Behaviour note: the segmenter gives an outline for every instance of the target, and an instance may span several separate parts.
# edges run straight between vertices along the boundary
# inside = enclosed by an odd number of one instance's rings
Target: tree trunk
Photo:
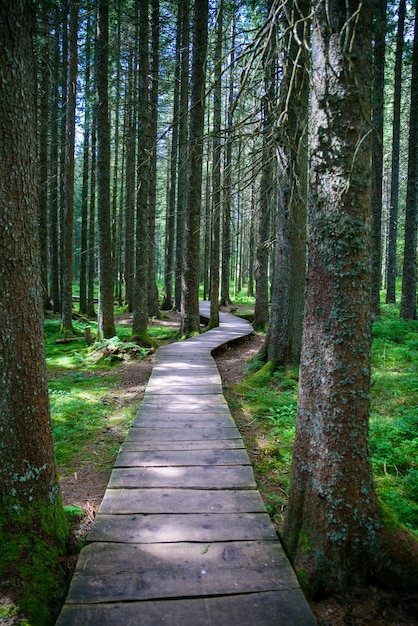
[[[219,326],[220,250],[221,197],[221,158],[222,154],[221,137],[222,89],[221,90],[222,62],[223,28],[223,0],[219,0],[216,25],[216,40],[214,58],[214,76],[215,84],[214,89],[213,120],[213,133],[212,148],[213,152],[212,163],[212,215],[213,213],[212,234],[211,280],[210,289],[210,315],[209,326],[212,328]]]
[[[74,187],[75,165],[75,121],[77,78],[77,49],[78,27],[78,4],[76,0],[70,0],[70,55],[68,81],[69,88],[68,93],[66,124],[66,142],[65,197],[63,228],[63,278],[62,301],[62,331],[67,332],[72,332],[72,289],[73,267],[73,232],[74,210]]]
[[[125,231],[124,236],[125,240],[124,257],[124,298],[130,312],[133,310],[133,298],[135,247],[135,194],[136,172],[136,117],[137,107],[135,106],[134,91],[135,82],[133,65],[135,59],[133,50],[129,60],[127,84],[125,97],[126,103],[125,123],[126,127],[126,165],[125,188]]]
[[[402,289],[400,316],[404,319],[416,320],[417,316],[416,300],[417,296],[417,230],[418,204],[418,153],[417,149],[418,143],[418,8],[415,8],[415,25],[412,64],[410,116],[408,156],[408,172],[406,206],[405,225],[405,234],[403,264]]]
[[[0,123],[0,226],[2,237],[0,252],[0,343],[1,347],[0,376],[2,383],[0,398],[0,519],[1,569],[3,581],[16,581],[13,589],[22,610],[35,613],[45,624],[54,622],[44,603],[45,598],[51,599],[66,582],[60,562],[65,550],[68,527],[62,507],[55,464],[44,351],[43,308],[37,207],[35,77],[32,35],[35,21],[31,2],[23,0],[4,0],[0,5]],[[28,590],[33,593],[27,603]],[[42,591],[37,585],[42,580]]]
[[[312,158],[309,230],[307,295],[299,389],[297,425],[293,455],[290,497],[284,532],[284,538],[288,553],[307,591],[311,593],[341,590],[350,585],[362,585],[367,581],[378,544],[378,505],[373,483],[368,444],[371,333],[370,270],[370,161],[372,0],[350,2],[348,12],[346,0],[339,0],[330,4],[325,0],[317,0],[313,3],[312,58]]]
[[[298,365],[300,358],[303,323],[306,268],[306,228],[308,145],[307,139],[308,125],[309,80],[307,72],[306,46],[309,42],[308,16],[310,11],[310,1],[295,3],[291,0],[287,4],[286,10],[288,31],[289,35],[286,42],[287,60],[282,81],[281,110],[282,125],[279,131],[280,152],[282,156],[280,165],[279,198],[276,238],[276,260],[271,292],[271,308],[268,332],[260,355],[275,366]]]
[[[139,36],[139,63],[140,67],[139,84],[139,116],[137,205],[135,270],[132,335],[133,339],[143,344],[147,342],[148,308],[148,283],[149,251],[149,216],[148,197],[150,165],[149,160],[149,152],[150,146],[149,129],[149,23],[148,0],[138,0]]]
[[[112,241],[111,236],[110,178],[110,128],[108,94],[108,29],[109,11],[108,0],[99,0],[98,7],[96,46],[97,44],[96,69],[97,113],[97,180],[98,202],[98,235],[99,279],[99,293],[98,332],[101,337],[110,338],[115,335],[114,312]]]
[[[373,112],[372,121],[373,125],[372,148],[372,169],[371,202],[372,270],[372,312],[375,317],[380,316],[380,293],[382,269],[381,264],[381,241],[383,184],[383,133],[384,111],[385,46],[386,28],[386,10],[387,4],[386,0],[374,0],[374,48],[373,87]]]
[[[173,308],[173,298],[174,260],[176,224],[175,220],[176,212],[176,197],[177,175],[179,164],[178,156],[179,138],[179,120],[180,70],[181,48],[181,2],[179,2],[177,9],[176,46],[176,53],[174,81],[173,108],[173,115],[171,145],[168,187],[166,221],[165,244],[164,292],[162,305],[161,306],[162,310],[169,310]]]
[[[262,169],[260,187],[260,196],[258,232],[255,275],[256,285],[256,297],[253,326],[257,330],[266,330],[269,318],[269,259],[270,237],[270,223],[273,197],[275,169],[274,164],[275,156],[274,133],[274,111],[276,104],[276,52],[275,43],[272,36],[267,43],[263,58],[265,92],[262,101],[262,132],[263,136],[262,161]]]
[[[181,334],[187,336],[200,332],[200,320],[198,300],[199,276],[199,238],[201,205],[204,120],[205,67],[207,50],[208,30],[208,0],[195,0],[193,30],[193,46],[191,92],[190,128],[189,141],[189,157],[188,161],[189,171],[187,195],[186,225],[182,291],[181,314]]]
[[[83,157],[83,163],[81,211],[81,235],[80,258],[80,291],[79,310],[82,315],[87,314],[88,310],[87,301],[87,266],[88,244],[88,230],[89,168],[90,138],[91,123],[90,100],[90,63],[91,55],[90,50],[91,46],[90,19],[90,15],[87,21],[85,50],[86,60],[85,77],[84,132]]]
[[[179,160],[176,227],[175,277],[175,298],[174,307],[178,312],[181,308],[182,277],[183,265],[187,189],[187,173],[188,137],[189,105],[189,46],[190,42],[189,27],[189,0],[179,0],[181,20],[181,65],[180,88],[179,133]]]
[[[392,133],[392,158],[391,175],[390,198],[389,233],[387,268],[387,282],[386,303],[396,303],[397,247],[398,217],[399,181],[400,165],[401,105],[402,79],[402,70],[404,39],[404,31],[406,8],[406,0],[400,0],[398,14],[398,26],[396,42],[396,50],[394,76],[393,114]]]
[[[229,84],[227,122],[227,137],[225,151],[224,181],[223,188],[222,219],[222,247],[221,270],[221,295],[220,302],[222,306],[226,306],[230,304],[231,300],[230,293],[231,249],[231,214],[232,192],[232,139],[234,116],[234,99],[235,77],[234,73],[235,57],[236,21],[236,13],[235,0],[231,1],[231,11],[233,11],[232,24]]]
[[[59,241],[60,237],[59,228],[59,212],[58,208],[59,190],[59,62],[60,56],[59,33],[59,9],[55,6],[54,13],[54,27],[52,76],[51,96],[50,161],[51,165],[50,174],[50,183],[49,194],[50,198],[49,219],[49,231],[50,235],[49,248],[49,254],[50,292],[52,303],[52,307],[55,314],[61,311],[60,296],[60,266]]]
[[[157,191],[157,132],[158,114],[159,74],[160,70],[159,63],[159,38],[160,30],[159,26],[160,18],[159,0],[152,0],[151,27],[152,38],[151,45],[152,50],[150,104],[150,148],[149,157],[150,161],[149,168],[149,194],[148,198],[149,222],[149,242],[148,271],[148,315],[152,317],[160,318],[158,289],[156,282],[156,243],[155,238]]]
[[[89,212],[88,241],[87,276],[87,304],[89,317],[96,317],[95,304],[95,294],[94,292],[96,248],[96,223],[95,225],[96,217],[96,150],[97,122],[96,107],[93,105],[92,118],[91,153],[90,195]]]

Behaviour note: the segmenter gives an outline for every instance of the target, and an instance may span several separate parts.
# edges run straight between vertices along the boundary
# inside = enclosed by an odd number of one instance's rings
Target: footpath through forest
[[[66,601],[56,626],[94,625],[152,626],[163,625],[178,626],[188,623],[198,626],[235,626],[312,625],[316,622],[281,546],[256,486],[250,461],[223,394],[220,377],[211,353],[215,348],[251,334],[253,328],[245,321],[226,313],[220,313],[220,327],[188,340],[160,348],[157,352],[152,374],[138,413],[119,452],[105,495],[86,545],[81,552]],[[208,303],[201,303],[201,316],[209,318]]]

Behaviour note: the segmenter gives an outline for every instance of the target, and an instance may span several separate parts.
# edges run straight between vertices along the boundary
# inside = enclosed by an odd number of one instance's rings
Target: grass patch
[[[117,325],[115,337],[88,346],[84,338],[85,327],[90,325],[93,336],[97,336],[97,322],[86,323],[74,320],[73,324],[75,335],[80,339],[66,343],[55,343],[62,338],[60,319],[46,319],[44,324],[46,357],[48,372],[50,402],[56,460],[61,474],[66,475],[77,471],[80,465],[94,458],[96,469],[110,470],[113,466],[119,447],[136,413],[137,405],[118,401],[118,394],[121,378],[118,368],[122,361],[146,359],[150,351],[130,341],[131,329],[128,325]],[[158,343],[174,339],[178,329],[153,323],[149,327],[149,334]]]

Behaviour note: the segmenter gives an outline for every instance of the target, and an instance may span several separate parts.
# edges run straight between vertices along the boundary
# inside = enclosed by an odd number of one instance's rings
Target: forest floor
[[[352,589],[345,593],[335,595],[317,602],[310,602],[319,626],[418,626],[418,616],[414,617],[408,599],[397,593],[383,590],[373,586]],[[83,539],[89,531],[105,491],[109,477],[108,473],[100,465],[100,450],[96,447],[92,452],[89,462],[82,465],[74,475],[60,479],[64,505],[75,505],[84,509],[88,514],[74,528],[76,539]],[[231,404],[231,412],[251,453],[257,438],[257,423],[253,420],[249,420],[241,409],[235,389],[245,376],[245,370],[248,359],[256,355],[263,340],[263,336],[255,334],[250,338],[224,350],[215,357],[223,381],[225,397]],[[152,370],[153,358],[149,357],[145,361],[124,363],[118,370],[121,380],[120,385],[112,390],[112,399],[121,405],[139,402]],[[175,325],[179,324],[179,315],[171,312],[168,319],[162,322],[166,324]],[[108,437],[124,439],[124,434],[116,432],[104,432],[102,444]],[[74,568],[77,556],[69,557],[68,565],[69,573]],[[265,486],[271,492],[275,487],[270,483]],[[263,496],[263,485],[261,481],[258,486]]]

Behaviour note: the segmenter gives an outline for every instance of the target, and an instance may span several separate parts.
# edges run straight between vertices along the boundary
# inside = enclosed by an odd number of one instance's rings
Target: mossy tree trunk
[[[313,2],[312,59],[312,162],[309,216],[308,276],[299,394],[297,428],[293,455],[290,498],[284,532],[284,539],[290,556],[308,593],[343,589],[350,584],[363,584],[368,578],[379,538],[378,504],[373,482],[368,445],[371,331],[370,262],[370,160],[372,0],[336,0],[331,3],[323,0]]]
[[[10,575],[19,585],[15,591],[23,594],[20,605],[23,610],[28,606],[25,599],[30,593],[33,611],[31,624],[46,624],[53,623],[46,605],[63,581],[59,574],[58,556],[64,552],[68,530],[62,507],[55,466],[44,351],[43,308],[37,205],[36,172],[35,79],[32,42],[34,19],[31,2],[23,0],[4,0],[0,5],[0,80],[2,87],[0,92],[0,225],[2,236],[0,251],[0,343],[1,347],[0,366],[1,393],[0,399],[0,580],[6,585]]]

